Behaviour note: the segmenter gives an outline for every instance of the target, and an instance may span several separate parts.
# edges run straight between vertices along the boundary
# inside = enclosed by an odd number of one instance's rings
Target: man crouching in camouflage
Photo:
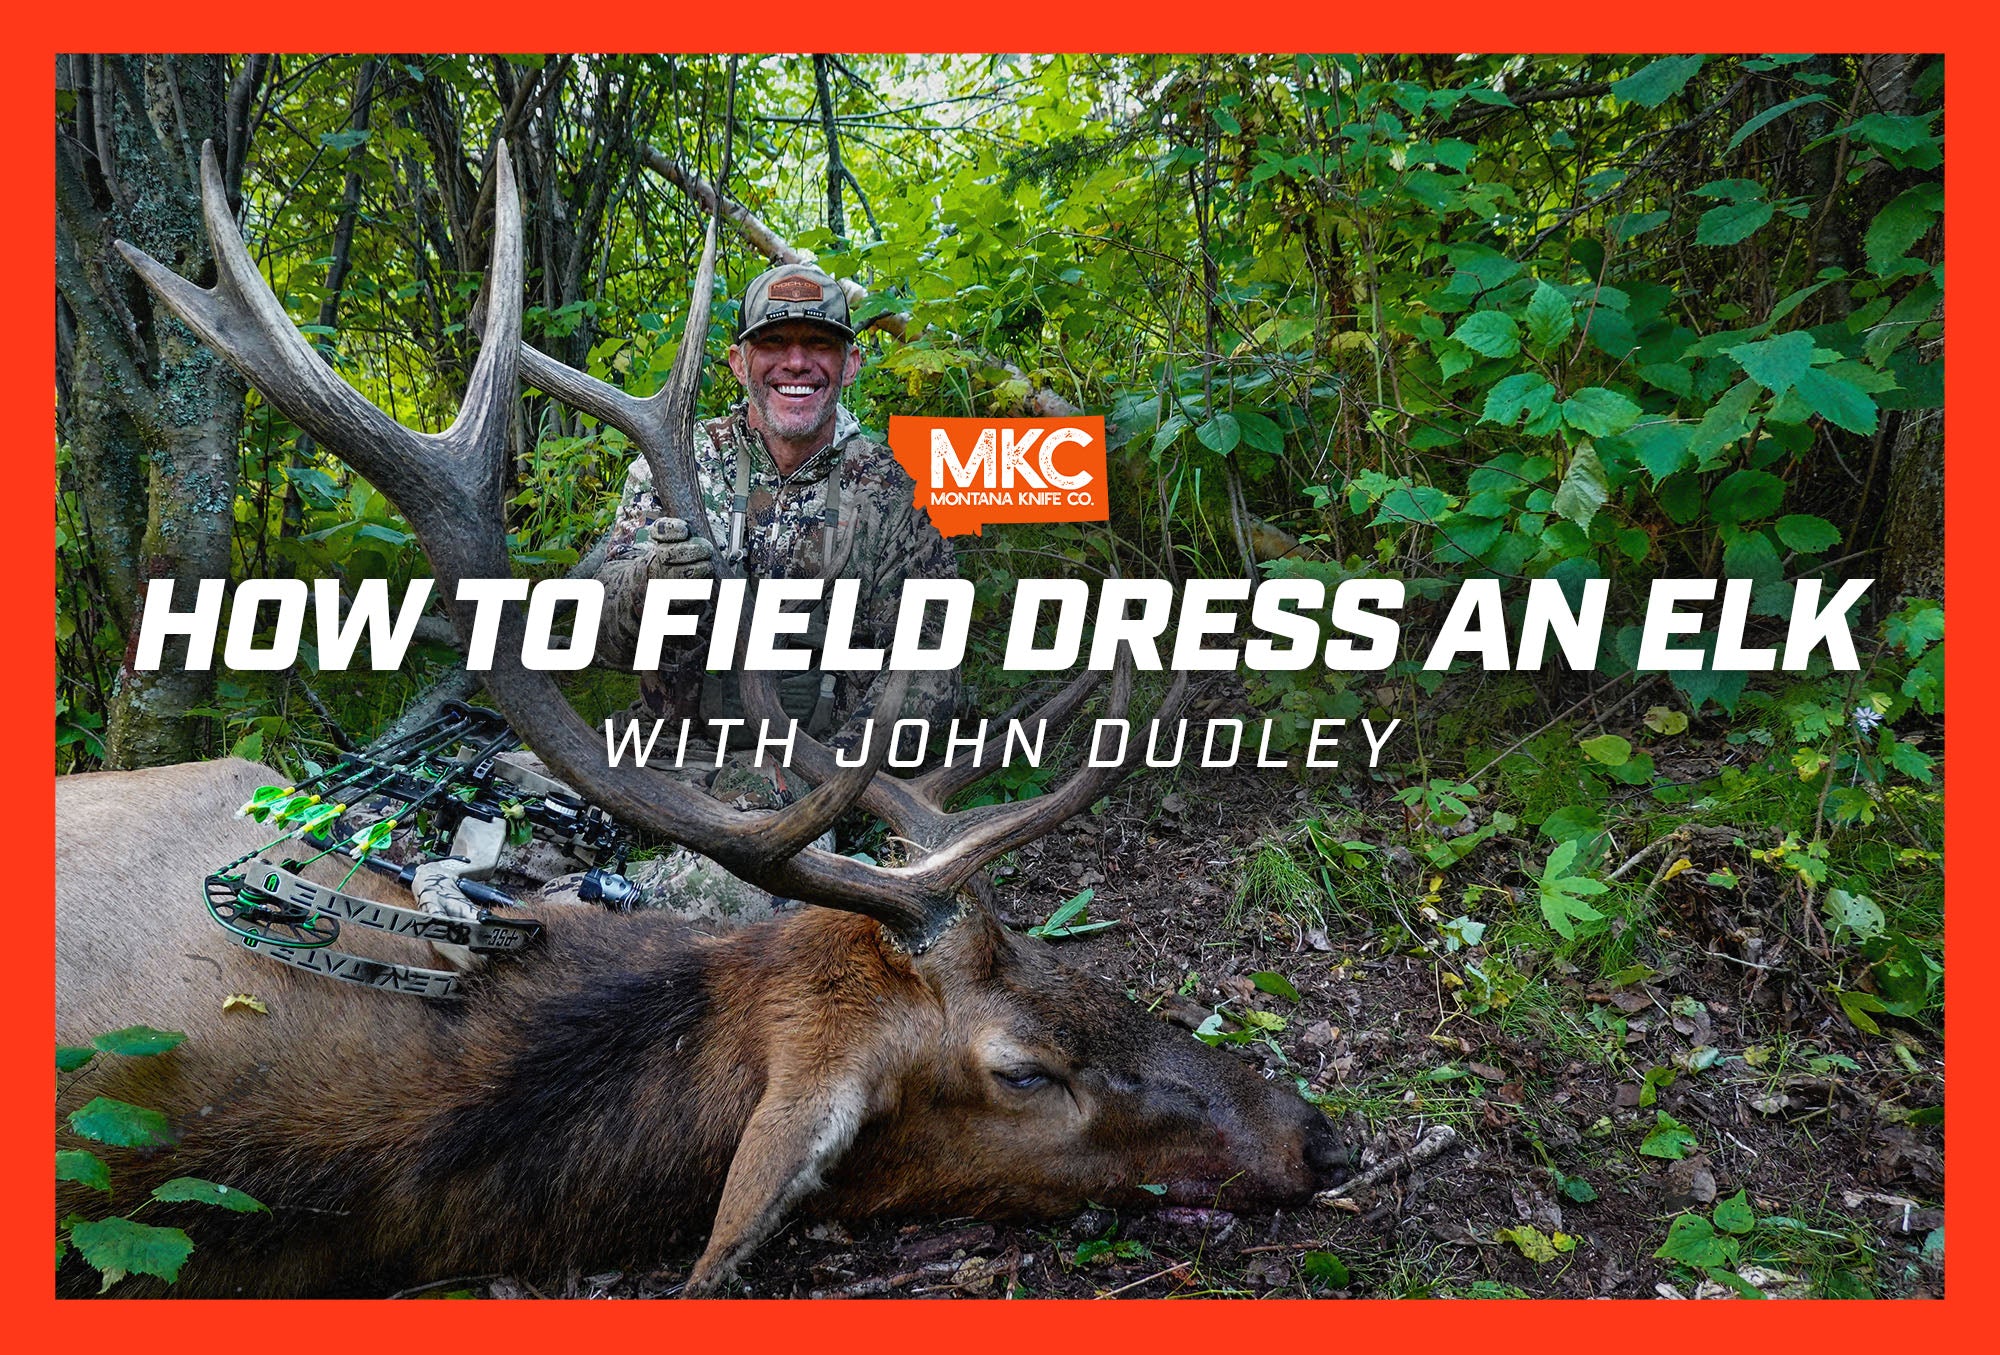
[[[693,448],[712,535],[748,580],[809,577],[859,580],[854,644],[888,649],[893,639],[904,580],[957,577],[952,548],[913,501],[913,482],[886,447],[868,438],[838,398],[862,368],[846,296],[834,278],[808,265],[784,265],[757,276],[744,292],[728,363],[746,397],[724,416],[696,425]],[[648,581],[713,575],[713,547],[679,518],[665,516],[644,457],[631,463],[600,578],[606,594],[598,652],[604,662],[630,667]],[[615,722],[667,720],[663,745],[675,740],[684,717],[698,737],[709,721],[744,717],[736,673],[705,671],[705,638],[664,653],[662,669],[641,674],[639,701]],[[779,683],[784,709],[806,732],[846,749],[858,738],[889,676],[879,673],[788,672]],[[653,903],[691,914],[742,916],[769,909],[769,897],[685,850],[633,866],[628,873]],[[713,744],[698,757],[691,742],[684,774],[705,778],[713,795],[749,807],[774,807],[791,797],[796,783],[777,767],[751,767],[748,757],[715,770]],[[954,714],[958,682],[956,672],[914,673],[903,712],[881,711],[881,719],[922,718],[941,728]],[[801,647],[824,647],[827,602],[814,609]],[[568,897],[577,876],[550,882],[545,897]],[[935,644],[935,620],[923,638]]]

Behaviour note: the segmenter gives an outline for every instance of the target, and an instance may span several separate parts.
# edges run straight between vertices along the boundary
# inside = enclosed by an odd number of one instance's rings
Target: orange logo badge
[[[892,453],[916,483],[914,501],[943,535],[980,534],[985,523],[1108,521],[1105,433],[1103,417],[1020,419],[890,417],[889,440]]]

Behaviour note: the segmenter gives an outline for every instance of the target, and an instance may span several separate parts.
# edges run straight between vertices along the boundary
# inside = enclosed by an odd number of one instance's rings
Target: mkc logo
[[[914,502],[945,535],[979,533],[987,522],[1103,521],[1107,519],[1105,431],[1102,417],[1051,419],[937,419],[896,416],[890,419],[890,449],[916,483]]]

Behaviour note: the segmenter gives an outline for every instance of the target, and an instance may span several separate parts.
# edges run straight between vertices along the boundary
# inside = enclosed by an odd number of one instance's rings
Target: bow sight
[[[341,892],[362,864],[410,885],[424,866],[447,857],[467,820],[506,824],[507,841],[521,843],[538,837],[588,865],[584,895],[612,906],[629,903],[636,891],[621,874],[630,845],[627,833],[608,814],[531,768],[501,759],[521,743],[497,712],[452,701],[435,719],[401,736],[370,747],[290,787],[262,787],[241,810],[252,818],[287,828],[281,836],[207,875],[203,885],[209,914],[251,951],[331,977],[425,997],[455,997],[459,976],[453,972],[377,961],[332,950],[343,921],[483,954],[517,954],[539,937],[541,926],[531,919],[494,917],[487,908],[515,908],[515,900],[496,888],[468,879],[451,882],[468,905],[442,914],[376,903]],[[318,885],[298,873],[314,862],[336,853],[355,862],[337,888]],[[293,841],[314,852],[272,863],[263,854]],[[393,861],[379,854],[392,847],[408,861]]]

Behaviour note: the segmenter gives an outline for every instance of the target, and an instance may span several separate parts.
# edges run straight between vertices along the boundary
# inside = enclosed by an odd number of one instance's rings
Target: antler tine
[[[934,839],[937,826],[942,820],[941,806],[934,808],[911,794],[913,784],[887,774],[873,778],[856,799],[855,806],[884,821],[897,835],[921,845]],[[801,728],[796,732],[790,765],[815,786],[834,780],[848,770],[838,765],[834,749]],[[739,677],[740,690],[747,714],[782,725],[791,719],[782,707],[774,674],[745,668]],[[897,692],[893,703],[886,700],[877,705],[877,715],[893,716],[902,710],[902,693]],[[876,747],[885,758],[889,740],[875,740]]]
[[[718,224],[712,219],[707,230],[701,261],[691,289],[690,307],[667,383],[651,396],[634,397],[595,377],[575,369],[521,341],[518,345],[521,371],[527,383],[624,432],[639,447],[651,470],[659,502],[686,521],[691,531],[714,544],[712,527],[699,490],[698,472],[692,457],[692,438],[705,353],[719,241]]]
[[[1127,773],[1140,757],[1138,736],[1135,730],[1120,761],[1108,767],[1083,767],[1053,791],[1033,799],[1002,805],[983,806],[951,816],[950,838],[920,865],[917,871],[938,894],[951,895],[984,864],[1047,833],[1074,814],[1086,808]],[[1122,718],[1129,707],[1133,672],[1128,654],[1122,653],[1113,681],[1108,718]],[[1152,723],[1162,723],[1175,717],[1189,686],[1186,672],[1180,672],[1153,715]]]
[[[905,894],[934,921],[955,911],[957,892],[980,867],[1003,853],[1038,838],[1090,804],[1127,773],[1140,756],[1136,733],[1117,764],[1079,769],[1052,792],[1030,800],[945,813],[944,798],[979,778],[965,777],[941,798],[933,799],[936,772],[906,783],[886,774],[874,777],[855,803],[930,854],[909,867],[880,871],[878,890],[893,879],[898,896]],[[840,773],[831,748],[801,732],[795,741],[792,765],[813,781]],[[1033,718],[1064,719],[1074,712],[1102,678],[1101,670],[1080,674],[1040,708]],[[746,673],[741,680],[746,709],[763,719],[785,719],[771,675]],[[1123,719],[1129,709],[1133,686],[1133,663],[1129,648],[1121,645],[1105,718]],[[1152,716],[1155,723],[1173,719],[1187,691],[1187,675],[1180,673]],[[886,739],[874,749],[878,757],[886,752]],[[807,853],[795,863],[805,868]]]
[[[789,857],[815,840],[865,797],[871,788],[887,780],[879,774],[892,740],[885,738],[873,741],[868,757],[858,767],[836,768],[833,777],[819,780],[814,789],[783,811],[787,816],[781,829],[774,827],[766,836],[771,852]],[[900,711],[911,678],[907,672],[893,673],[884,688],[882,704],[885,709]]]
[[[990,774],[1004,744],[1007,725],[1018,716],[1019,707],[1014,711],[1000,718],[1000,728],[988,736],[969,760],[953,765],[943,765],[915,779],[913,791],[941,812],[952,796]],[[1024,724],[1044,724],[1066,722],[1102,680],[1103,671],[1086,669],[1031,714]]]

